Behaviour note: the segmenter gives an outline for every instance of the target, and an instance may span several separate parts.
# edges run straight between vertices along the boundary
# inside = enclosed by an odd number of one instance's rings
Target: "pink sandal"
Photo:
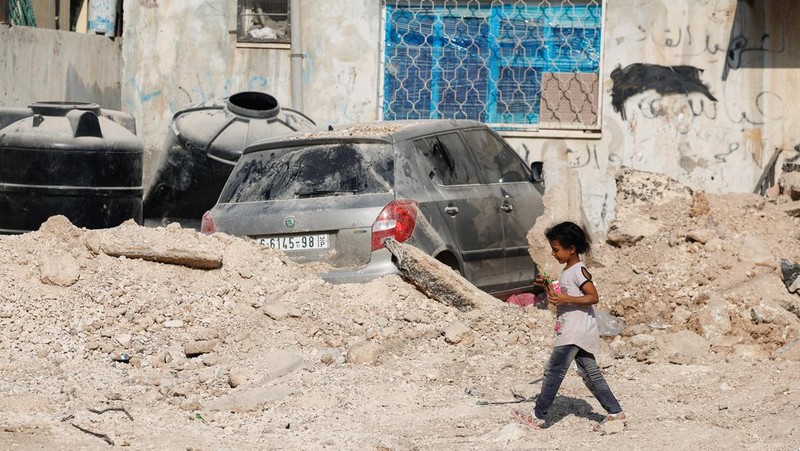
[[[536,430],[544,429],[545,424],[545,420],[539,419],[535,417],[532,413],[527,413],[520,410],[513,410],[512,414],[517,421],[526,426]]]

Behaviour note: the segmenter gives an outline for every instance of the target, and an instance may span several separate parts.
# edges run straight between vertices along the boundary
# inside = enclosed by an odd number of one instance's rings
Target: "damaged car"
[[[215,206],[203,216],[200,230],[249,237],[267,247],[280,249],[297,262],[322,261],[335,268],[321,276],[331,283],[365,282],[383,275],[399,273],[383,241],[389,237],[414,246],[454,269],[477,287],[500,298],[523,291],[532,291],[537,269],[528,252],[527,234],[537,217],[543,214],[541,164],[535,162],[530,168],[500,135],[483,123],[467,120],[433,120],[377,122],[288,135],[259,142],[247,148],[231,173]]]

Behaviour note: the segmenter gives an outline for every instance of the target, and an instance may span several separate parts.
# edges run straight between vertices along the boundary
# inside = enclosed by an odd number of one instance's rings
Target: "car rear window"
[[[255,152],[243,155],[231,175],[220,197],[220,202],[227,203],[249,202],[378,193],[391,191],[394,181],[393,171],[394,167],[393,148],[387,143],[338,142]]]

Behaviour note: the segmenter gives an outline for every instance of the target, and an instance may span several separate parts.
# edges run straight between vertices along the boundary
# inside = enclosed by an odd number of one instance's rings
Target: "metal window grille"
[[[242,42],[273,42],[286,43],[290,42],[289,0],[238,0],[238,12],[237,41]]]
[[[383,117],[387,120],[412,119],[472,119],[492,124],[498,128],[537,127],[599,129],[599,76],[602,18],[602,0],[492,0],[384,0],[386,12],[383,79]]]

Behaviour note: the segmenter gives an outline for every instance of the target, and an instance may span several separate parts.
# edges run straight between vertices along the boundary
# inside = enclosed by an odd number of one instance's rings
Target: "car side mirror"
[[[531,163],[531,182],[536,183],[544,183],[543,172],[543,162],[539,161]]]

